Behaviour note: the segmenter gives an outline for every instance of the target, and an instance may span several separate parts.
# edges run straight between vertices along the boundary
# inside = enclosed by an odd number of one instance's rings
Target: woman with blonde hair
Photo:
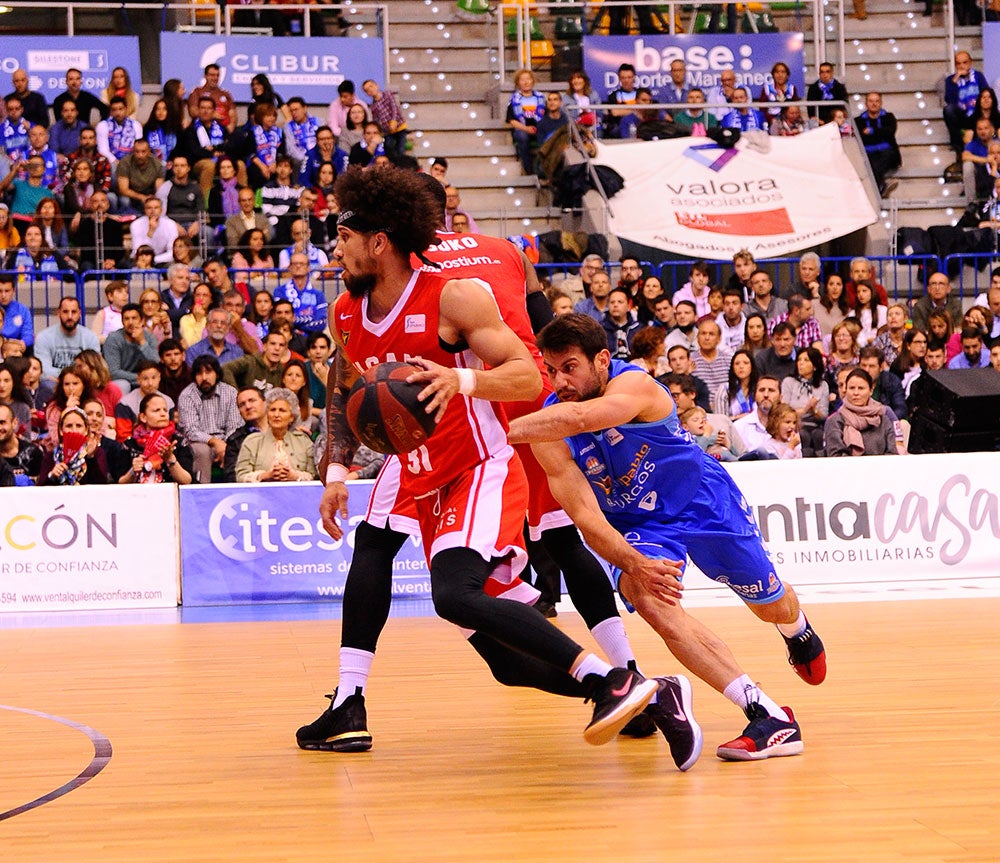
[[[101,99],[106,104],[110,104],[111,98],[118,96],[124,99],[126,104],[126,116],[134,118],[139,108],[139,97],[132,87],[129,73],[124,67],[118,66],[113,69],[108,86],[102,92]]]

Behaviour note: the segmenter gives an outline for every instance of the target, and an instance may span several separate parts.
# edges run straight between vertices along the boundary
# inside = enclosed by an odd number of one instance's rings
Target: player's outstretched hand
[[[325,486],[319,507],[323,527],[334,540],[340,540],[344,534],[341,524],[346,524],[348,513],[347,505],[348,497],[348,490],[345,482],[331,482]],[[340,516],[340,522],[336,519]]]
[[[408,383],[421,383],[426,385],[417,398],[425,404],[426,413],[435,415],[435,422],[441,422],[448,404],[453,396],[459,392],[460,380],[456,369],[445,367],[423,358],[416,358],[408,361],[424,370],[412,374],[406,379]]]
[[[629,569],[629,576],[644,590],[669,605],[677,605],[682,596],[683,586],[681,579],[683,572],[683,561],[644,558],[643,563]]]

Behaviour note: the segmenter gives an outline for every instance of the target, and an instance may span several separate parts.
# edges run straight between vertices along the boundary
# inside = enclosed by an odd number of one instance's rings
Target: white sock
[[[615,615],[600,622],[591,629],[592,634],[612,665],[616,667],[627,667],[629,662],[635,659],[621,616]]]
[[[588,674],[596,674],[602,677],[606,676],[612,669],[611,665],[594,654],[588,653],[572,673],[572,677],[581,683]]]
[[[340,659],[339,680],[336,694],[332,704],[333,708],[339,707],[348,697],[355,694],[358,688],[364,693],[375,653],[358,649],[341,647],[339,655]]]
[[[798,617],[793,623],[787,624],[776,624],[778,630],[785,638],[794,638],[802,634],[807,627],[807,622],[804,613],[800,610]]]
[[[766,709],[769,715],[784,721],[790,721],[787,713],[761,690],[748,676],[744,674],[726,686],[723,695],[741,709],[745,711],[750,704],[756,702]]]

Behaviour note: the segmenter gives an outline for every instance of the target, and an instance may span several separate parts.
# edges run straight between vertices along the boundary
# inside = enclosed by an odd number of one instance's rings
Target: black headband
[[[376,227],[361,215],[351,210],[342,211],[338,216],[337,221],[337,226],[361,233],[372,233],[383,232],[388,233],[388,229]]]

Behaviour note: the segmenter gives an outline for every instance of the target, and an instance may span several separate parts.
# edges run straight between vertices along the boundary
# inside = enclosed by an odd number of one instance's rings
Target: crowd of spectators
[[[910,421],[920,412],[926,370],[991,368],[1000,374],[1000,266],[992,272],[990,286],[964,313],[946,272],[930,274],[924,295],[912,303],[890,303],[868,259],[852,259],[847,283],[839,272],[822,273],[822,260],[813,252],[801,256],[795,276],[776,289],[770,273],[757,267],[751,253],[743,249],[734,256],[732,273],[723,288],[710,283],[710,268],[700,261],[690,266],[689,281],[669,295],[655,276],[645,277],[639,260],[625,257],[617,265],[618,283],[612,281],[613,266],[594,254],[584,259],[577,276],[568,277],[548,289],[553,314],[577,313],[591,316],[605,327],[611,356],[632,361],[668,386],[678,405],[681,422],[703,449],[722,461],[905,453]]]

